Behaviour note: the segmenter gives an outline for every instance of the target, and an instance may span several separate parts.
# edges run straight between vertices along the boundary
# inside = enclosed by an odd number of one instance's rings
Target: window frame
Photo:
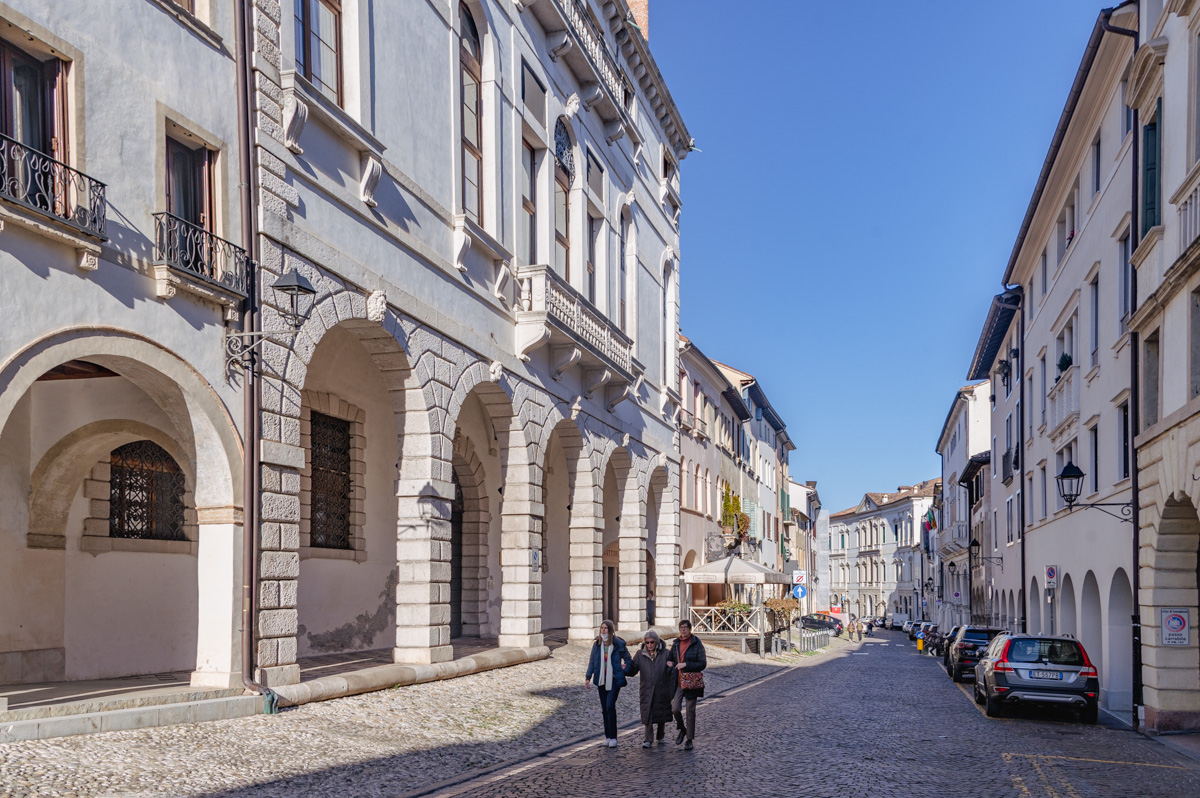
[[[537,149],[529,141],[522,139],[522,160],[528,158],[529,166],[528,172],[529,176],[527,185],[523,185],[521,191],[521,208],[526,217],[528,241],[527,252],[521,254],[525,256],[528,266],[536,263],[538,249],[537,241]],[[524,170],[524,162],[521,169]]]
[[[459,83],[460,167],[461,171],[460,186],[461,197],[460,208],[465,215],[481,227],[485,227],[484,202],[484,166],[483,143],[484,115],[482,89],[483,85],[482,64],[483,40],[470,9],[464,3],[460,3],[459,60]],[[474,83],[474,93],[475,143],[468,138],[466,91],[468,80]],[[476,199],[475,207],[468,207],[468,159],[474,160]],[[467,48],[468,23],[479,55],[473,53]]]
[[[344,46],[342,28],[342,0],[296,0],[293,4],[293,17],[300,29],[296,32],[301,34],[295,44],[295,59],[296,71],[306,79],[322,96],[332,100],[337,107],[344,108]],[[331,87],[314,69],[312,49],[311,45],[313,33],[311,15],[311,6],[314,2],[324,6],[330,10],[334,17],[336,68],[336,88],[333,97],[321,89]],[[297,5],[302,9],[302,15],[295,15]]]

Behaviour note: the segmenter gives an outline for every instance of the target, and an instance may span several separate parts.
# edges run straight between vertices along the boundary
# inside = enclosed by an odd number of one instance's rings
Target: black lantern
[[[280,277],[271,285],[274,290],[288,296],[288,306],[280,310],[280,314],[288,324],[294,328],[299,328],[307,317],[311,310],[311,306],[302,310],[301,305],[304,298],[310,298],[315,296],[316,290],[308,280],[297,271],[291,270]]]
[[[955,575],[957,571],[957,563],[954,561],[950,561],[947,566],[951,576]]]
[[[1069,460],[1056,478],[1060,496],[1069,508],[1075,503],[1081,494],[1085,473]]]

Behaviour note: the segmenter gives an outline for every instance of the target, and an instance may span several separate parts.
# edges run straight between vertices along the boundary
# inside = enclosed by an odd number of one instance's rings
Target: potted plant
[[[745,527],[748,527],[748,517],[741,512],[740,499],[732,494],[731,488],[726,484],[722,498],[721,528],[726,547],[731,548],[736,545],[739,540],[745,533]],[[746,519],[745,523],[741,522],[744,517]]]
[[[1056,383],[1061,379],[1061,375],[1073,365],[1073,361],[1071,355],[1064,351],[1060,356],[1057,362],[1057,367],[1058,373],[1056,376]]]

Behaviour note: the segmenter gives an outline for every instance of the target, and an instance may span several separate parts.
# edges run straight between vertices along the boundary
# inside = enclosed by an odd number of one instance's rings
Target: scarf
[[[601,657],[599,681],[599,685],[607,690],[611,690],[613,685],[613,671],[612,656],[615,649],[615,644],[602,644],[600,649]]]

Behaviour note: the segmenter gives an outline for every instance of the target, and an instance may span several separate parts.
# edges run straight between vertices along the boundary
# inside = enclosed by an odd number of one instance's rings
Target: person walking
[[[868,619],[866,626],[867,637],[873,635],[874,624],[872,619]]]
[[[668,658],[667,665],[676,669],[677,676],[674,680],[674,692],[671,706],[674,719],[678,727],[676,746],[686,741],[685,750],[692,750],[695,730],[695,714],[696,700],[704,696],[704,680],[702,672],[707,666],[705,649],[699,638],[693,635],[691,622],[685,619],[679,623],[679,637],[673,642]]]
[[[672,701],[675,683],[675,670],[668,665],[668,655],[657,632],[652,629],[645,633],[641,648],[633,655],[631,663],[626,669],[627,677],[639,676],[639,700],[644,732],[643,749],[652,747],[657,726],[656,739],[661,746],[665,741],[665,724],[673,718]]]
[[[847,640],[853,642],[858,631],[858,623],[855,616],[851,616],[847,630]]]
[[[631,659],[624,640],[615,635],[615,627],[611,620],[603,620],[592,648],[584,684],[590,689],[594,684],[597,688],[602,711],[606,745],[610,747],[617,747],[616,701],[620,690],[626,683],[625,669],[630,664]]]

